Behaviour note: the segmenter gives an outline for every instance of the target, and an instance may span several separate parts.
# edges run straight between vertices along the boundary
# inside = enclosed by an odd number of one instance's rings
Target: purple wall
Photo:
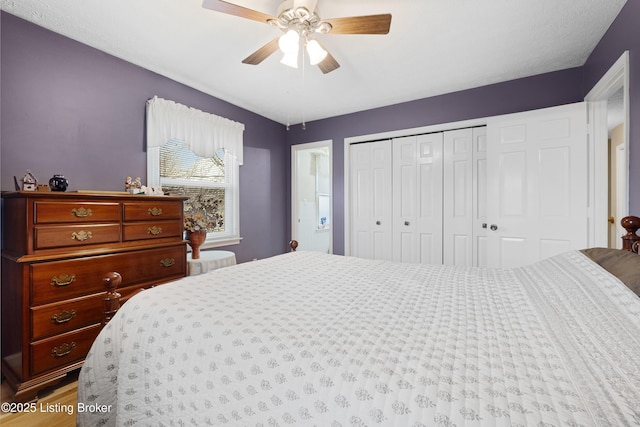
[[[240,169],[241,213],[240,228],[244,241],[231,247],[240,262],[286,252],[288,235],[285,212],[288,195],[284,191],[288,167],[286,160],[285,129],[282,125],[218,99],[3,12],[1,16],[1,147],[2,190],[13,190],[13,176],[20,178],[29,168],[41,182],[46,182],[55,173],[63,173],[70,181],[70,189],[121,190],[126,176],[139,176],[146,180],[146,153],[144,147],[145,101],[155,95],[234,120],[245,124],[244,141],[244,164]]]
[[[630,214],[640,215],[640,23],[640,0],[629,0],[609,29],[592,53],[584,66],[584,85],[585,96],[622,54],[625,50],[629,50],[630,72],[629,96],[630,120],[629,126],[630,146]]]
[[[288,141],[291,145],[330,139],[333,140],[334,199],[333,240],[334,253],[344,254],[344,139],[349,137],[419,127],[524,111],[577,102],[583,100],[582,81],[582,69],[576,68],[482,87],[356,113],[308,123],[304,132],[300,126],[293,126],[287,134]],[[290,207],[287,212],[290,220]]]

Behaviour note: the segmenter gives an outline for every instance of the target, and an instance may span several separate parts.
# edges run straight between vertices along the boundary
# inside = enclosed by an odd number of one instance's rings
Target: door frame
[[[615,93],[622,88],[623,92],[623,119],[624,123],[623,134],[624,160],[625,168],[624,177],[618,185],[622,187],[619,192],[623,199],[617,203],[622,207],[621,217],[629,215],[629,131],[630,125],[629,98],[629,51],[625,51],[596,84],[585,97],[587,104],[590,140],[591,144],[590,186],[593,190],[594,213],[591,232],[594,237],[591,246],[608,247],[608,191],[609,173],[608,162],[608,135],[606,102]],[[621,237],[625,232],[618,222],[617,226]],[[606,224],[602,227],[597,225]]]
[[[331,193],[330,197],[331,227],[329,231],[329,253],[333,253],[333,236],[335,227],[334,206],[333,197],[334,199],[333,178],[333,140],[325,140],[315,142],[292,145],[291,150],[291,228],[292,240],[298,240],[297,223],[298,214],[297,185],[297,157],[299,151],[318,148],[328,148],[329,154],[329,176]]]

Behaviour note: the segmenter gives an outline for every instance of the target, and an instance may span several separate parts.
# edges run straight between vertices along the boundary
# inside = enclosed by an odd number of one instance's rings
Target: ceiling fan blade
[[[247,57],[242,62],[246,64],[255,65],[259,64],[276,51],[278,50],[278,38],[272,40]]]
[[[327,56],[319,63],[317,65],[322,72],[322,73],[326,74],[331,72],[335,70],[340,67],[340,65],[331,54],[327,52]]]
[[[377,15],[372,15],[337,18],[323,20],[330,23],[332,28],[329,34],[388,34],[390,27],[392,15],[390,14],[381,14]]]
[[[221,0],[203,0],[202,7],[207,9],[232,15],[265,23],[268,23],[268,21],[276,18],[270,15],[251,9]]]

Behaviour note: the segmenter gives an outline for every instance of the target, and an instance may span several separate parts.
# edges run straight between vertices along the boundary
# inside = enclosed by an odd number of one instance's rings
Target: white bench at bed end
[[[637,233],[638,229],[640,229],[640,218],[635,216],[628,216],[621,219],[621,226],[627,231],[626,235],[622,237],[623,245],[623,250],[634,252],[640,254],[640,237]]]
[[[106,325],[120,308],[120,302],[121,294],[116,291],[117,287],[122,283],[122,278],[120,274],[116,272],[108,272],[103,279],[103,284],[105,288],[106,292],[104,299],[104,309],[102,325]]]

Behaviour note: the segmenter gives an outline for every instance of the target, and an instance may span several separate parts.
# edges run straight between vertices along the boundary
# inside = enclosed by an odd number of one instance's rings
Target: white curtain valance
[[[218,149],[224,148],[236,157],[240,165],[243,163],[243,138],[244,124],[205,112],[168,100],[155,97],[147,101],[146,113],[147,117],[147,149],[163,146],[171,139],[177,139],[183,141],[197,155],[205,157],[212,157]]]

